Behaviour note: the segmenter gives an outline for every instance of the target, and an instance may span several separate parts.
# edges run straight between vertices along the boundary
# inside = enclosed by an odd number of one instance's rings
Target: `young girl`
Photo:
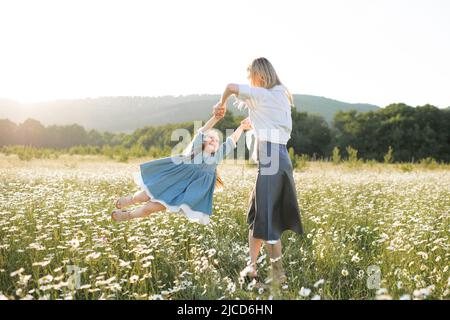
[[[279,79],[271,63],[265,58],[258,58],[253,61],[248,68],[248,77],[250,85],[229,84],[226,88],[219,103],[213,110],[225,112],[227,98],[234,94],[237,99],[238,107],[248,109],[250,120],[254,128],[257,140],[256,147],[256,153],[259,161],[258,174],[255,187],[253,191],[248,212],[249,236],[250,263],[240,274],[253,278],[257,277],[256,263],[263,240],[272,259],[272,269],[274,281],[281,283],[287,280],[283,270],[281,260],[282,254],[280,236],[286,230],[291,230],[298,233],[303,233],[293,176],[293,168],[286,148],[286,144],[290,138],[292,128],[291,109],[293,105],[292,96]]]
[[[244,130],[249,130],[251,126],[248,120],[244,120],[231,136],[227,138],[225,143],[219,145],[219,136],[216,130],[212,129],[217,122],[224,116],[224,111],[216,111],[213,117],[206,122],[205,126],[201,128],[188,148],[188,154],[154,160],[140,165],[140,173],[134,174],[135,181],[142,189],[131,196],[119,198],[116,202],[116,209],[110,214],[113,221],[123,221],[137,218],[146,217],[153,213],[165,210],[183,213],[187,218],[202,224],[208,224],[212,213],[212,199],[215,186],[222,184],[220,178],[217,174],[217,165],[236,147],[236,143]],[[146,204],[131,211],[124,208],[146,201]]]

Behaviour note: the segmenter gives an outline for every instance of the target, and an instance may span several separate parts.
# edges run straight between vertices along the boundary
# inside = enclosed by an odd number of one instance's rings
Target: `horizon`
[[[189,93],[185,94],[174,95],[170,94],[150,96],[139,96],[137,95],[133,96],[129,95],[105,96],[88,97],[70,98],[57,98],[49,100],[43,100],[27,102],[22,101],[15,99],[0,97],[0,101],[5,100],[13,102],[18,104],[22,106],[29,106],[37,104],[41,104],[50,103],[61,101],[69,101],[86,100],[90,99],[92,100],[106,98],[163,98],[168,97],[179,98],[193,96],[220,96],[220,93]],[[307,96],[321,98],[338,102],[354,105],[366,105],[375,106],[382,109],[390,105],[395,104],[405,104],[412,107],[419,107],[427,105],[431,105],[440,109],[445,109],[450,108],[450,106],[440,106],[430,103],[426,103],[419,105],[410,105],[402,101],[391,102],[386,105],[378,105],[374,103],[368,102],[351,102],[340,100],[334,98],[321,95],[314,95],[306,93],[292,93],[293,96]]]
[[[265,56],[272,62],[282,81],[293,92],[353,103],[373,104],[382,107],[399,101],[412,106],[430,104],[442,108],[450,107],[450,98],[447,87],[450,82],[450,44],[447,40],[450,35],[450,2],[445,0],[408,0],[386,1],[355,0],[281,1],[227,1],[225,5],[203,0],[184,1],[178,0],[152,2],[134,1],[66,1],[44,0],[39,2],[19,0],[1,4],[0,36],[5,50],[0,51],[0,97],[23,104],[40,103],[58,100],[94,99],[102,97],[133,96],[150,97],[219,94],[228,82],[247,83],[245,69],[254,57]],[[256,32],[253,16],[262,22]]]

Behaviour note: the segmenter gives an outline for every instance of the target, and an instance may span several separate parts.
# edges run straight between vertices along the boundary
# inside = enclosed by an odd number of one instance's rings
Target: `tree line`
[[[349,150],[356,150],[359,159],[383,161],[389,152],[390,161],[407,162],[430,158],[446,163],[450,162],[450,109],[440,109],[430,105],[413,107],[402,104],[393,104],[382,109],[367,112],[347,111],[339,111],[335,115],[331,126],[321,116],[292,110],[293,125],[292,136],[287,148],[292,148],[295,154],[315,159],[329,159],[336,155],[337,149],[343,157],[349,157]],[[129,134],[122,133],[100,132],[96,130],[87,130],[78,124],[44,126],[38,121],[29,119],[19,125],[3,118],[0,122],[0,146],[4,152],[16,145],[67,151],[71,153],[92,154],[107,154],[111,156],[115,152],[137,156],[166,156],[179,141],[172,141],[171,136],[175,129],[183,128],[193,132],[194,128],[193,122],[156,126],[150,126],[138,129]],[[237,127],[242,119],[228,112],[225,117],[216,127],[225,135],[225,130]]]
[[[344,157],[351,156],[347,150],[356,150],[360,159],[381,161],[385,160],[386,154],[391,153],[391,161],[400,162],[414,162],[422,159],[431,158],[446,163],[450,162],[450,108],[440,109],[431,105],[412,107],[405,104],[392,104],[376,111],[358,112],[353,110],[344,112],[338,111],[334,117],[332,126],[328,126],[326,122],[319,117],[300,113],[293,113],[293,129],[292,138],[289,143],[294,149],[296,154],[305,154],[320,158],[329,158],[333,156],[333,149],[338,148]]]

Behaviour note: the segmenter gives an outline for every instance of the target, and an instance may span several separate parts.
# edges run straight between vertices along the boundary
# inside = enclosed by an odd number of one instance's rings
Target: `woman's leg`
[[[256,270],[257,266],[256,264],[257,260],[263,241],[259,239],[253,237],[253,230],[249,229],[248,242],[249,240],[250,261],[254,271],[249,275],[255,277],[256,275]]]
[[[273,260],[275,260],[279,258],[281,259],[282,253],[282,247],[280,239],[276,244],[270,244],[266,242],[265,243],[267,249],[270,257]]]
[[[275,282],[282,283],[286,282],[287,278],[284,271],[282,264],[282,249],[281,240],[278,241],[278,242],[274,244],[270,244],[266,242],[265,244],[271,259],[272,269],[272,275]]]

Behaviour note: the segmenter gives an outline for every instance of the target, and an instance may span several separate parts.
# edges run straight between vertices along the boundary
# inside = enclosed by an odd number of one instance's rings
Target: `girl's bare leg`
[[[116,205],[119,209],[123,209],[131,205],[149,201],[150,199],[146,193],[145,191],[141,190],[142,191],[137,191],[134,195],[125,197],[122,197],[117,200]]]
[[[158,203],[149,201],[144,205],[135,209],[132,211],[114,210],[111,214],[111,216],[112,220],[117,222],[122,221],[127,221],[136,218],[141,218],[149,216],[151,214],[156,212],[165,210],[166,208],[162,205]]]
[[[141,190],[142,191],[137,191],[133,196],[131,200],[131,204],[135,204],[149,201],[150,199],[150,198],[146,193],[145,191]]]
[[[160,203],[154,202],[149,201],[149,202],[142,206],[137,208],[130,212],[130,219],[147,217],[153,213],[161,211],[164,211],[166,208],[162,205]]]

